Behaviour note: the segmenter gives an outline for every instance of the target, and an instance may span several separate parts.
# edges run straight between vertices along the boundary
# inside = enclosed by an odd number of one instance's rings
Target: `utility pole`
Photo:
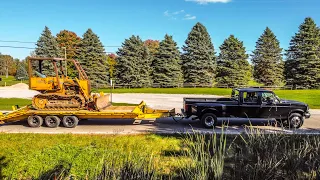
[[[9,65],[8,59],[5,59],[6,67],[5,65],[6,69],[6,78],[8,78],[8,65],[9,67],[8,63]]]
[[[64,50],[65,66],[65,75],[67,78],[67,63],[66,59],[67,59],[66,51],[66,47],[62,47]]]

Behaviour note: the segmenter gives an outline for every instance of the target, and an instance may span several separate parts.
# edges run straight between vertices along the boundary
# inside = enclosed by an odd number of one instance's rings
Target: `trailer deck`
[[[169,117],[175,115],[175,109],[167,110],[161,110],[153,109],[147,106],[145,102],[142,101],[138,106],[109,106],[99,111],[82,110],[74,111],[70,111],[66,110],[60,111],[36,110],[30,105],[17,109],[9,113],[0,113],[0,124],[19,121],[28,119],[28,122],[31,127],[39,127],[43,124],[43,121],[45,121],[46,125],[50,127],[58,127],[62,119],[64,126],[69,127],[75,127],[79,122],[73,122],[77,124],[73,126],[67,126],[64,124],[71,120],[74,121],[78,121],[84,119],[125,119],[148,120],[152,120],[163,117]],[[32,126],[32,121],[38,125]],[[50,122],[56,124],[52,126],[50,126]],[[39,120],[41,122],[35,122]]]

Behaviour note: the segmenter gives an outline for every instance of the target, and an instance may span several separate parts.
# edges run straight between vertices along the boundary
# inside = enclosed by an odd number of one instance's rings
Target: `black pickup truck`
[[[305,118],[310,118],[309,108],[307,104],[300,102],[280,99],[273,91],[256,88],[245,88],[241,89],[233,89],[230,98],[184,98],[184,108],[182,111],[186,117],[196,116],[206,128],[211,128],[216,125],[218,118],[227,119],[248,119],[246,120],[255,119],[268,120],[273,119],[281,122],[285,125],[292,128],[298,128],[302,126]]]

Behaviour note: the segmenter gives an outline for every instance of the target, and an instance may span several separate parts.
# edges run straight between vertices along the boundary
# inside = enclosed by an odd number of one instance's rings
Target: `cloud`
[[[192,20],[196,19],[196,16],[193,16],[189,14],[186,14],[184,18],[182,19],[187,20]]]
[[[173,15],[177,15],[185,12],[184,10],[179,10],[181,11],[177,11],[172,13]]]
[[[177,11],[170,13],[168,10],[164,12],[164,16],[169,16],[167,17],[175,16],[181,14],[185,12],[184,10]]]
[[[232,1],[230,0],[184,0],[186,1],[197,2],[195,3],[201,4],[216,3],[227,3]]]
[[[164,14],[163,12],[164,16],[169,17],[169,19],[174,20],[180,19],[185,20],[192,20],[196,19],[196,16],[192,16],[191,14],[186,14],[185,10],[182,10],[171,12],[167,10],[166,12],[165,10]]]

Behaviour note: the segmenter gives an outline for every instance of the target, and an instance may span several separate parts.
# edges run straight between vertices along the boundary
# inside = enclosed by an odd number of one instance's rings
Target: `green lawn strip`
[[[140,89],[114,89],[113,93],[146,93],[167,94],[202,94],[228,96],[230,96],[231,92],[231,89],[217,88],[142,88]],[[300,101],[306,103],[313,109],[320,109],[320,90],[277,90],[273,91],[281,98],[284,99]],[[107,93],[111,91],[110,90],[104,89],[100,90],[103,91]]]
[[[276,90],[275,92],[281,99],[294,100],[303,102],[308,104],[311,109],[320,109],[320,90]]]
[[[31,103],[31,100],[27,99],[15,98],[0,98],[0,110],[12,110],[12,106],[17,105],[20,107],[21,107],[32,104]],[[113,106],[136,106],[139,104],[122,103],[112,103]]]
[[[229,96],[231,93],[231,89],[215,88],[167,88],[169,89],[163,88],[144,88],[140,89],[115,89],[113,93],[148,93],[171,94],[203,94],[214,95]],[[320,109],[320,90],[275,90],[275,92],[280,98],[284,99],[300,101],[308,104],[311,109]],[[20,107],[29,104],[31,104],[29,100],[14,98],[7,99],[3,98],[0,98],[0,110],[11,110],[12,105],[19,105]],[[113,103],[113,105],[118,106],[134,106],[137,104],[117,103]],[[106,89],[101,90],[107,93],[111,91]]]
[[[8,76],[8,78],[5,77],[7,76],[0,76],[1,79],[2,77],[2,81],[0,81],[0,87],[3,86],[9,86],[20,83],[24,83],[28,84],[29,82],[28,80],[24,80],[20,81],[21,80],[16,80],[14,76]]]
[[[21,107],[31,104],[31,100],[27,99],[15,98],[0,98],[0,110],[12,110],[12,106],[16,105],[20,105],[18,106]]]
[[[99,173],[98,171],[102,169],[103,163],[120,165],[124,162],[130,160],[138,165],[145,161],[152,159],[153,165],[159,172],[169,172],[171,168],[175,167],[180,160],[175,157],[167,155],[163,155],[164,152],[174,152],[180,150],[180,140],[172,137],[166,137],[154,135],[118,136],[96,135],[73,135],[69,134],[65,135],[26,134],[25,134],[0,134],[0,157],[6,158],[0,162],[8,165],[2,168],[3,175],[12,179],[33,179],[38,177],[43,173],[52,169],[56,166],[62,164],[72,164],[70,173],[75,175],[79,178],[84,180],[87,175],[91,179],[94,172]]]
[[[231,93],[231,89],[223,88],[133,88],[129,89],[115,89],[114,88],[113,93],[145,93],[164,94],[201,94],[220,95],[230,95]],[[110,89],[100,89],[97,91],[102,91],[106,93],[110,93]]]

